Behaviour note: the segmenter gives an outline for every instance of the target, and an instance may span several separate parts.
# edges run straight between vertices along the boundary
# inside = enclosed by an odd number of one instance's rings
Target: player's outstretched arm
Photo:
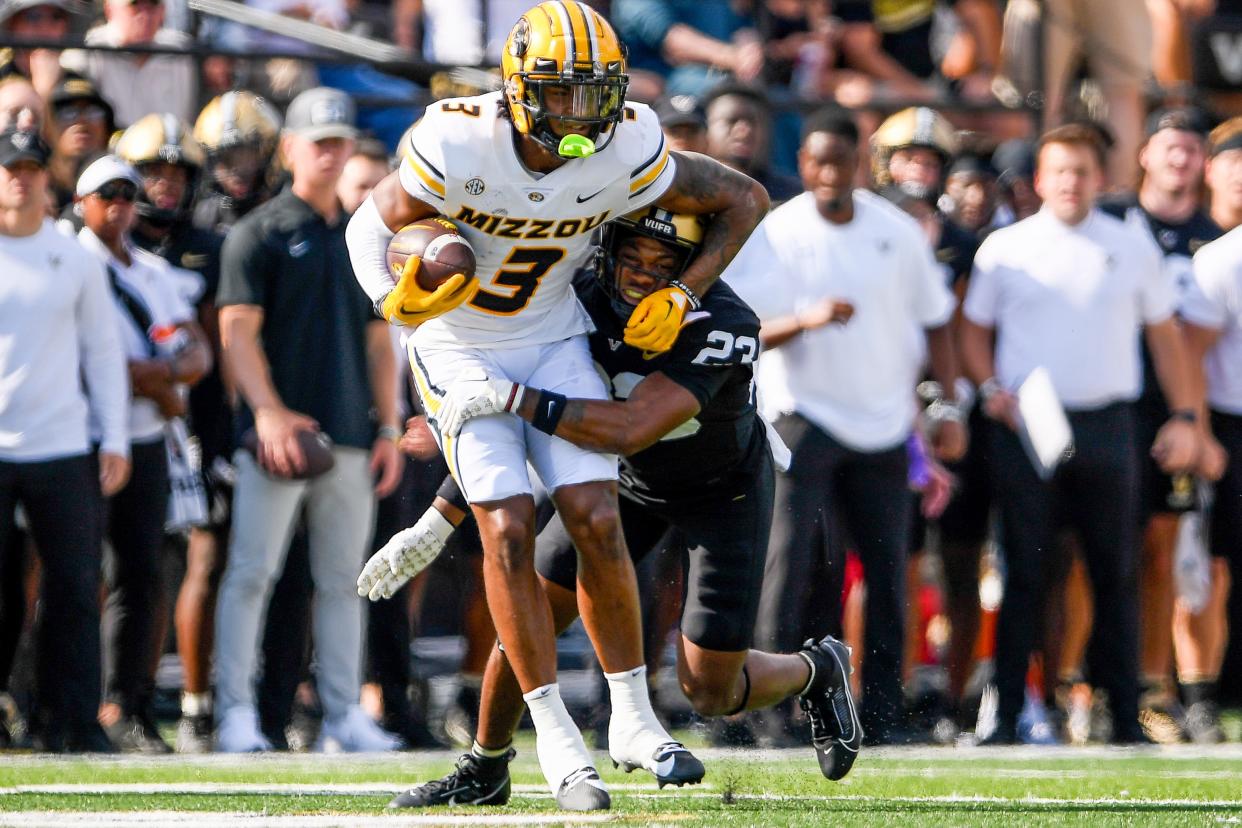
[[[638,384],[628,398],[622,401],[583,399],[568,399],[561,395],[537,389],[527,389],[514,413],[537,428],[586,449],[622,455],[634,454],[654,444],[667,434],[699,413],[701,406],[692,392],[662,373],[650,374]]]
[[[705,155],[691,152],[674,152],[676,163],[674,179],[657,203],[661,207],[672,212],[711,216],[698,253],[679,280],[700,297],[714,284],[768,211],[770,203],[766,190],[755,180]]]
[[[373,601],[390,598],[409,580],[419,574],[436,559],[457,527],[465,517],[465,513],[441,496],[437,496],[431,505],[414,525],[397,533],[369,559],[357,581],[358,594]]]
[[[510,413],[517,415],[541,430],[590,450],[627,455],[648,447],[699,412],[701,405],[692,393],[662,372],[653,373],[641,381],[625,401],[567,398],[561,394],[484,376],[480,374],[461,378],[448,387],[436,420],[441,433],[455,437],[467,421],[476,417]]]

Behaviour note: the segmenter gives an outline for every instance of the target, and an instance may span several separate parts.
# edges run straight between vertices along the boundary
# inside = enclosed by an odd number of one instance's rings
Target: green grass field
[[[457,808],[388,815],[383,809],[391,793],[410,783],[438,776],[452,767],[454,756],[449,753],[370,756],[171,757],[147,760],[109,757],[66,759],[8,754],[0,759],[0,825],[235,825],[320,826],[382,824],[564,824],[600,820],[629,824],[728,826],[961,825],[1159,824],[1180,825],[1242,824],[1242,749],[1035,749],[986,750],[972,749],[878,750],[863,754],[850,776],[840,784],[823,780],[809,751],[700,751],[709,768],[704,786],[660,790],[643,774],[626,775],[608,768],[602,774],[613,789],[613,811],[585,817],[557,812],[543,785],[529,742],[523,742],[514,767],[515,796],[507,808]]]

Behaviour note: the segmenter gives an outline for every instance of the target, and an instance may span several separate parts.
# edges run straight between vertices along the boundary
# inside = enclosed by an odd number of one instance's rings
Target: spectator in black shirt
[[[803,191],[797,179],[771,169],[769,156],[772,133],[773,113],[767,100],[758,89],[739,84],[725,83],[712,89],[705,97],[703,102],[707,123],[707,154],[758,181],[767,191],[774,206],[791,198]]]
[[[397,433],[394,361],[386,323],[373,317],[370,302],[354,281],[344,236],[347,217],[334,191],[355,139],[353,102],[344,93],[320,87],[301,94],[292,102],[281,148],[293,174],[292,185],[237,225],[226,240],[218,298],[224,357],[243,403],[238,412],[238,433],[255,428],[257,457],[240,448],[234,456],[237,472],[229,559],[220,588],[216,635],[218,747],[226,751],[266,750],[271,745],[259,731],[251,684],[256,662],[255,644],[267,600],[280,569],[298,511],[305,503],[315,588],[314,627],[318,667],[317,686],[325,714],[323,738],[345,750],[389,750],[399,742],[378,728],[358,707],[362,615],[353,584],[371,532],[375,495],[386,496],[396,484],[403,468],[392,437]],[[306,462],[296,435],[318,429],[332,439],[333,469],[309,481],[296,479]],[[379,412],[379,424],[370,419],[371,406]]]

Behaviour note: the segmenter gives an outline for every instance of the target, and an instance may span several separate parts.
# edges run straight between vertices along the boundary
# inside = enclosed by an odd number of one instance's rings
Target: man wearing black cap
[[[992,164],[996,172],[1000,202],[997,209],[996,224],[1001,227],[1026,218],[1039,211],[1041,200],[1034,188],[1035,156],[1033,142],[1025,139],[1011,139],[1000,144],[992,155]]]
[[[677,95],[658,99],[652,106],[657,115],[671,151],[685,151],[707,153],[707,121],[703,107],[696,97],[689,95]]]
[[[46,750],[109,751],[113,748],[95,720],[101,692],[99,595],[103,497],[121,490],[129,476],[128,387],[125,364],[104,266],[73,240],[61,235],[44,216],[49,148],[35,132],[8,131],[0,134],[0,585],[0,687],[6,685],[24,612],[21,551],[15,536],[15,508],[22,505],[44,566],[38,677],[40,687],[36,729]],[[87,419],[94,417],[102,432],[98,455],[93,454]]]
[[[973,151],[959,153],[949,165],[945,178],[946,211],[953,222],[980,239],[996,227],[997,199],[997,178],[988,154]]]
[[[1137,405],[1136,433],[1141,462],[1140,518],[1145,527],[1140,565],[1141,669],[1145,688],[1140,717],[1148,736],[1158,742],[1182,740],[1181,712],[1170,680],[1174,591],[1173,560],[1180,515],[1197,508],[1192,474],[1171,476],[1163,472],[1146,451],[1169,415],[1146,344],[1143,348],[1144,388]],[[1147,139],[1138,156],[1143,176],[1137,192],[1103,199],[1099,206],[1105,212],[1149,232],[1162,252],[1164,277],[1182,294],[1193,279],[1191,259],[1197,249],[1220,235],[1220,230],[1202,209],[1200,183],[1204,167],[1207,126],[1205,115],[1192,109],[1171,109],[1154,112],[1147,121]]]
[[[77,180],[84,167],[105,151],[114,125],[113,108],[89,79],[74,75],[66,75],[55,87],[50,98],[50,118],[54,140],[54,152],[50,167],[53,189],[61,209],[72,202]]]

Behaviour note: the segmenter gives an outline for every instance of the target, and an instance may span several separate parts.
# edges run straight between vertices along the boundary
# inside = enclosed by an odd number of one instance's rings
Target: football
[[[329,436],[318,430],[302,430],[297,432],[297,439],[305,460],[303,470],[290,475],[285,479],[306,480],[317,477],[331,470],[335,461],[332,452],[333,442]],[[258,440],[256,428],[252,427],[242,436],[242,446],[253,456],[258,458]],[[286,477],[264,467],[264,472],[277,477]]]
[[[420,266],[416,274],[417,283],[423,290],[432,291],[449,278],[458,273],[464,273],[468,280],[473,279],[476,262],[473,249],[468,241],[460,234],[456,225],[446,218],[439,217],[422,220],[408,225],[397,232],[389,242],[386,253],[386,262],[390,272],[395,279],[400,279],[407,259],[411,255],[421,256]]]

